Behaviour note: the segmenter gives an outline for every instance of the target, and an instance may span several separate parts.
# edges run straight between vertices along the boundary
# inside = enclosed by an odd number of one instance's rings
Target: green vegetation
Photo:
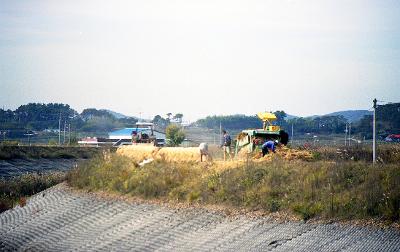
[[[376,116],[377,114],[377,135],[381,137],[385,137],[389,134],[400,133],[400,103],[390,103],[392,104],[381,105],[377,107]],[[372,138],[372,115],[367,115],[369,116],[364,116],[356,126],[356,132],[360,132],[368,139]]]
[[[182,129],[178,125],[174,124],[170,124],[166,129],[166,137],[168,140],[168,144],[171,146],[177,146],[182,143],[185,138],[185,135]]]
[[[58,133],[54,130],[58,130],[60,116],[62,129],[65,123],[67,127],[71,126],[72,137],[78,138],[77,132],[84,133],[89,136],[106,136],[109,131],[119,128],[130,127],[136,123],[138,119],[131,117],[123,117],[109,111],[90,108],[83,110],[81,114],[76,111],[66,104],[51,103],[47,104],[35,103],[30,103],[22,106],[13,111],[0,109],[0,138],[4,141],[8,139],[27,139],[26,133],[36,133],[32,138],[32,142],[39,137],[46,138],[45,142],[53,142],[56,137],[58,140]],[[351,115],[355,113],[357,119],[363,111],[339,112],[324,116],[291,118],[283,111],[275,111],[278,120],[275,122],[287,131],[293,126],[295,136],[303,135],[307,133],[322,135],[343,134],[348,121],[343,115],[347,114],[347,118],[352,118]],[[250,116],[242,115],[214,116],[216,115],[197,120],[195,125],[209,129],[213,129],[218,133],[220,125],[224,128],[231,132],[237,132],[247,128],[260,128],[262,124],[255,114]],[[400,132],[400,103],[385,104],[377,107],[377,132],[379,137],[383,138],[390,134],[396,133]],[[366,115],[360,120],[356,121],[352,121],[352,135],[354,135],[359,139],[372,139],[372,115]],[[181,113],[173,114],[169,112],[165,118],[157,114],[152,121],[155,125],[161,129],[165,129],[172,121],[181,122],[183,117]]]
[[[253,116],[239,115],[219,116],[213,115],[215,116],[207,116],[206,118],[197,120],[196,124],[201,127],[217,130],[220,128],[220,124],[226,129],[230,131],[234,130],[240,130],[248,128],[258,128],[262,127],[262,123],[256,115]]]
[[[103,148],[79,147],[70,147],[48,146],[26,146],[4,145],[0,145],[0,160],[19,159],[41,158],[54,159],[60,158],[71,159],[87,159],[95,156],[102,153]]]
[[[400,208],[400,172],[398,164],[381,164],[374,166],[364,162],[328,162],[320,161],[312,162],[275,160],[264,163],[238,163],[235,168],[225,169],[218,168],[218,165],[192,162],[172,163],[157,161],[140,167],[129,158],[112,154],[106,157],[93,159],[82,164],[68,174],[68,183],[72,186],[92,190],[100,190],[142,197],[148,199],[155,198],[183,202],[195,202],[209,204],[220,204],[233,207],[242,207],[270,212],[281,211],[294,213],[306,220],[313,217],[347,219],[379,218],[391,222],[399,220]]]
[[[0,213],[14,207],[18,204],[22,206],[26,205],[26,199],[30,196],[42,191],[65,180],[65,173],[55,172],[57,173],[37,174],[26,174],[19,177],[14,178],[10,180],[0,179]]]
[[[131,127],[137,122],[136,118],[129,117],[121,118],[117,118],[110,112],[106,110],[99,110],[91,108],[83,110],[81,114],[71,108],[66,104],[51,103],[47,104],[35,103],[30,103],[26,105],[22,105],[13,111],[0,109],[0,129],[1,133],[0,137],[4,139],[21,138],[25,137],[24,134],[31,131],[53,130],[58,129],[60,120],[63,130],[65,122],[67,128],[70,124],[71,131],[75,132],[77,131],[82,132],[93,133],[95,132],[101,135],[105,134],[111,130],[116,128]]]
[[[343,116],[328,116],[300,118],[293,118],[285,121],[287,114],[283,111],[277,111],[273,113],[277,116],[276,124],[285,129],[290,129],[293,123],[295,134],[304,134],[310,132],[321,134],[330,134],[341,133],[345,130],[346,120]],[[230,115],[228,116],[209,116],[203,119],[199,119],[196,123],[198,126],[217,130],[221,126],[231,131],[239,131],[248,128],[262,128],[262,123],[256,115],[252,116],[240,115]]]
[[[162,129],[165,129],[171,122],[171,120],[172,113],[168,113],[166,118],[161,117],[163,116],[157,115],[155,116],[152,121],[156,126]],[[183,114],[181,113],[176,113],[172,118],[175,122],[182,122]]]
[[[354,146],[343,148],[338,148],[326,146],[320,146],[314,147],[310,146],[308,149],[312,152],[315,160],[326,161],[333,161],[337,162],[348,161],[359,161],[372,162],[372,146],[368,145],[352,145]],[[387,164],[400,164],[400,144],[382,144],[377,146],[377,162]],[[296,147],[299,149],[305,149],[302,147]]]
[[[290,130],[293,125],[295,135],[303,135],[307,133],[322,135],[343,134],[346,127],[348,121],[343,115],[336,113],[330,115],[310,117],[302,117],[287,119],[287,114],[283,111],[275,111],[278,120],[275,122],[284,129]],[[260,128],[262,125],[261,121],[255,115],[251,116],[241,115],[217,116],[209,116],[203,119],[199,119],[196,123],[197,126],[204,127],[210,129],[219,130],[220,124],[226,129],[235,132],[248,128]],[[377,107],[377,134],[382,138],[386,137],[388,134],[399,133],[400,131],[400,103],[393,103],[391,104],[381,105]],[[355,135],[360,139],[364,138],[368,139],[372,139],[372,115],[366,115],[359,120],[352,122],[352,134]]]

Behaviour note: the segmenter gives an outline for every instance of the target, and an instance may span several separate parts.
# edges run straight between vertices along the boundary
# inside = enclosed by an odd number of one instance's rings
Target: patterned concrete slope
[[[67,171],[71,169],[79,160],[73,159],[28,159],[30,160],[22,159],[13,159],[11,160],[0,160],[0,178],[9,178],[27,173],[41,172],[42,173],[52,171]]]
[[[65,189],[65,185],[58,185],[32,197],[26,206],[7,211],[0,215],[0,251],[108,251],[112,250],[123,251],[276,251],[400,251],[400,234],[398,230],[388,229],[379,229],[334,225],[316,225],[290,222],[286,223],[278,223],[264,218],[228,217],[215,212],[197,209],[178,210],[150,204],[128,203],[123,201],[99,199],[89,195],[75,193]]]

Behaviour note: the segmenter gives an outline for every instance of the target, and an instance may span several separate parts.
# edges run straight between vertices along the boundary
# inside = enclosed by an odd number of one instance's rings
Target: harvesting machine
[[[261,112],[256,114],[263,123],[263,129],[248,129],[244,130],[238,135],[235,148],[235,152],[236,156],[241,149],[246,148],[248,153],[250,153],[257,149],[260,149],[262,144],[266,141],[270,140],[277,141],[285,146],[288,142],[289,138],[288,134],[277,125],[275,125],[272,123],[278,119],[275,114],[267,112]]]

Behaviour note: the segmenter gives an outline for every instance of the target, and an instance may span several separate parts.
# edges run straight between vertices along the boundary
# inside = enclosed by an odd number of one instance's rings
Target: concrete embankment
[[[41,158],[50,159],[58,159],[62,158],[67,159],[84,159],[92,157],[100,153],[104,150],[110,150],[114,151],[116,149],[111,147],[107,148],[84,147],[72,146],[71,147],[65,146],[16,146],[0,145],[0,160],[25,159],[37,159]]]
[[[53,171],[64,172],[70,169],[80,160],[87,159],[102,153],[105,150],[110,151],[108,150],[114,151],[114,149],[106,148],[108,149],[100,148],[81,147],[45,146],[0,146],[0,178],[8,178],[18,176],[27,173],[41,173]]]
[[[383,229],[354,226],[344,226],[336,224],[311,224],[300,222],[288,222],[280,223],[267,218],[252,218],[244,216],[229,217],[219,212],[201,209],[176,209],[154,204],[130,202],[118,199],[101,198],[94,195],[73,191],[64,184],[60,184],[30,198],[26,206],[12,209],[0,214],[0,250],[9,251],[19,250],[40,251],[108,251],[112,250],[123,251],[172,251],[176,250],[187,251],[267,251],[396,251],[400,251],[400,232],[395,229]]]
[[[34,173],[59,172],[65,172],[69,170],[75,166],[79,160],[73,159],[32,159],[28,160],[24,159],[14,159],[10,160],[0,160],[0,178],[9,178],[19,176],[28,173]]]

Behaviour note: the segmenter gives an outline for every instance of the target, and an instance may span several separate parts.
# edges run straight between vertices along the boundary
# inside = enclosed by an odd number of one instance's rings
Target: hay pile
[[[137,162],[140,162],[144,160],[152,158],[156,155],[160,148],[156,147],[151,144],[147,145],[143,144],[139,145],[132,145],[119,147],[116,152],[121,155],[123,155],[131,158]]]
[[[261,153],[258,153],[258,158],[264,160],[268,160],[268,161],[272,160],[275,155],[285,160],[291,161],[294,160],[312,161],[313,160],[313,156],[311,152],[306,150],[299,150],[287,148],[288,147],[284,146],[276,149],[276,153],[272,154],[269,154],[263,157]]]
[[[170,162],[195,161],[199,161],[200,159],[200,152],[198,147],[164,147],[166,148],[161,148],[158,152],[155,157],[155,159],[161,159]]]
[[[314,158],[311,152],[307,150],[300,150],[292,149],[285,147],[283,147],[279,149],[277,153],[285,159],[288,160],[297,160],[312,161]]]
[[[254,153],[249,153],[247,148],[244,148],[239,151],[237,156],[239,160],[245,160],[248,158],[250,158],[257,161],[270,161],[275,157],[277,156],[285,160],[298,160],[309,161],[313,160],[313,156],[311,152],[306,150],[301,150],[291,149],[285,146],[284,146],[276,148],[276,153],[268,154],[262,158],[262,154],[261,150],[257,151],[252,152]]]
[[[117,153],[125,156],[129,157],[138,162],[148,159],[160,160],[164,160],[170,162],[179,162],[200,161],[200,153],[198,147],[167,147],[161,148],[155,147],[151,145],[144,145],[139,145],[123,146],[117,149]]]
[[[131,158],[138,163],[143,161],[152,159],[157,160],[163,160],[169,162],[200,162],[200,152],[198,147],[167,147],[161,148],[150,145],[142,145],[123,146],[117,149],[117,153]],[[261,151],[255,151],[251,153],[248,152],[248,148],[244,148],[240,150],[235,160],[236,161],[226,161],[219,164],[220,168],[224,169],[227,167],[237,166],[238,162],[245,161],[249,159],[253,160],[257,162],[270,161],[276,156],[285,160],[297,160],[310,161],[314,159],[312,153],[306,150],[301,150],[291,149],[284,146],[276,148],[276,153],[271,153],[263,157]],[[218,163],[218,161],[214,161],[214,163]]]

